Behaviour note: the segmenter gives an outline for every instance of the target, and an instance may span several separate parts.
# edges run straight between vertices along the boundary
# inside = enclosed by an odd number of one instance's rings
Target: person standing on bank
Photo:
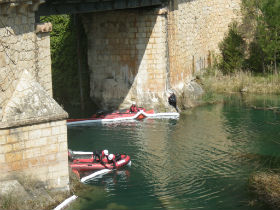
[[[177,103],[176,96],[173,91],[169,91],[171,90],[168,91],[170,95],[169,94],[168,100],[169,104],[175,108],[178,113],[179,111],[179,109],[177,107]]]

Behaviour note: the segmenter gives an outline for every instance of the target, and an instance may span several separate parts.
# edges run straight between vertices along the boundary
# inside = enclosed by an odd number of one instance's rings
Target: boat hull
[[[137,120],[141,120],[145,118],[177,118],[179,117],[179,113],[174,112],[170,113],[155,113],[154,110],[149,110],[147,111],[141,110],[136,113],[118,113],[118,112],[110,114],[107,115],[99,118],[95,118],[77,119],[71,119],[67,120],[67,125],[71,126],[72,125],[90,124],[93,123],[111,123],[123,121]]]
[[[114,168],[118,169],[130,163],[130,156],[126,155],[121,155],[121,159],[117,161],[116,162],[115,167],[113,163],[108,163],[106,158],[103,159],[103,164],[99,162],[84,162],[85,160],[78,161],[78,159],[70,164],[70,168],[71,166],[72,170],[83,171],[97,170],[106,169],[114,169]]]

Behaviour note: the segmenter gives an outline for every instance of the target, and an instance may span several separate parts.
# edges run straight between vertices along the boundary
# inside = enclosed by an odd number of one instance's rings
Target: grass
[[[271,172],[260,172],[252,175],[249,182],[250,187],[252,191],[256,193],[259,199],[260,200],[266,203],[275,209],[279,209],[280,207],[280,175],[279,173]]]
[[[29,196],[19,194],[16,191],[5,195],[1,196],[0,201],[0,209],[44,209],[51,209],[61,202],[67,197],[69,196],[69,192],[54,191],[50,191],[46,189],[44,183],[33,178],[27,176],[19,175],[12,178],[17,180],[25,190]]]
[[[0,197],[0,209],[6,209],[4,210],[15,209],[13,210],[21,209],[23,210],[28,209],[42,209],[40,210],[49,209],[53,209],[59,204],[71,195],[75,194],[88,188],[89,187],[81,183],[74,173],[70,169],[70,192],[49,190],[45,188],[45,184],[38,180],[29,176],[18,175],[13,178],[17,180],[23,187],[28,194],[28,197],[19,194],[15,192],[5,195]]]
[[[233,93],[242,92],[258,94],[280,94],[280,75],[276,74],[256,75],[249,72],[245,72],[239,71],[233,74],[229,75],[224,75],[219,71],[215,69],[207,70],[207,74],[204,75],[202,81],[205,90],[211,91],[217,93]]]

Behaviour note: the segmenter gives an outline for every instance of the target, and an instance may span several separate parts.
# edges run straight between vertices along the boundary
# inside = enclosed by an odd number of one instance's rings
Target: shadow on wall
[[[120,108],[126,108],[130,106],[132,101],[136,101],[138,105],[152,104],[153,98],[158,98],[157,94],[163,94],[166,87],[166,27],[166,19],[165,15],[158,15],[155,8],[140,8],[142,9],[124,10],[83,15],[83,22],[88,39],[88,61],[90,73],[90,96],[100,109],[107,110],[112,110]]]

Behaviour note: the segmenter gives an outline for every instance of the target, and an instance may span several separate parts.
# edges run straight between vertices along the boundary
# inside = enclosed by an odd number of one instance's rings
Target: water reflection
[[[109,205],[122,208],[135,209],[229,209],[268,209],[261,206],[248,206],[251,198],[247,186],[248,178],[252,172],[256,171],[276,168],[280,166],[279,143],[280,121],[279,116],[272,112],[252,109],[249,104],[270,104],[275,105],[279,104],[279,100],[258,98],[234,97],[224,104],[211,105],[190,110],[182,115],[179,120],[163,120],[147,119],[141,122],[137,121],[124,124],[111,124],[69,129],[69,147],[74,150],[89,150],[89,148],[100,149],[107,148],[113,152],[125,152],[131,156],[132,162],[132,167],[125,170],[112,173],[92,182],[91,185],[102,187],[106,193],[103,200],[93,204],[81,204],[81,210],[86,206],[92,208],[108,208]],[[95,197],[94,192],[90,196]]]

